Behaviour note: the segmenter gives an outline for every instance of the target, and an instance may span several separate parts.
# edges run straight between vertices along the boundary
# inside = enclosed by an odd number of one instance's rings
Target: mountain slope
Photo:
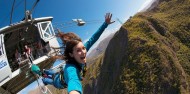
[[[97,46],[98,47],[96,47],[90,51],[87,55],[87,60],[92,62],[88,62],[87,65],[91,65],[89,64],[93,63],[94,59],[97,59],[93,57],[97,57],[101,54],[104,53],[106,48],[108,47],[106,46],[110,43],[109,42],[115,33],[112,33],[110,34],[105,38],[101,41],[99,43]]]
[[[96,45],[98,46],[93,49],[92,50],[89,54],[88,52],[87,58],[94,58],[92,57],[96,56],[105,51],[105,49],[106,49],[109,42],[115,33],[110,33],[112,34],[108,34],[110,35],[108,36],[98,43],[100,44]]]
[[[186,94],[190,94],[190,86],[189,88],[190,80],[190,18],[190,0],[159,0],[158,4],[152,9],[145,12],[136,14],[135,16],[128,20],[114,36],[109,43],[104,55],[97,59],[96,63],[90,67],[84,82],[84,93],[97,94],[132,94],[136,93],[145,94],[180,94],[178,93]]]

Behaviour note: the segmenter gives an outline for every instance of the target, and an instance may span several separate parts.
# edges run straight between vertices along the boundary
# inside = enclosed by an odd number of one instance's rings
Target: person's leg
[[[51,76],[55,74],[57,72],[52,71],[54,70],[48,69],[50,70],[44,70],[43,72],[47,75],[51,75]]]
[[[47,84],[53,85],[53,79],[49,78],[43,78],[42,80],[44,84],[45,85],[49,85]]]

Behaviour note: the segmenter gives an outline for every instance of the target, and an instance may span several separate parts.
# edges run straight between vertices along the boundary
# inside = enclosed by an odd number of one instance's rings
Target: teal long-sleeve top
[[[81,77],[79,69],[77,69],[77,67],[75,65],[71,64],[66,64],[65,68],[64,69],[64,77],[65,81],[68,86],[67,89],[69,94],[71,91],[77,91],[81,94],[83,93],[82,90],[82,85],[80,81],[81,81]],[[100,36],[108,25],[105,21],[101,26],[92,36],[84,45],[85,46],[87,51],[88,51],[93,44],[98,40]],[[82,64],[81,67],[83,66]]]

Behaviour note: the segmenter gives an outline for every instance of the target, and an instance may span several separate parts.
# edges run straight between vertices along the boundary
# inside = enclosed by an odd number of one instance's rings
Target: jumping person
[[[66,62],[65,69],[64,67],[61,73],[63,73],[64,80],[67,86],[67,90],[69,94],[82,94],[82,85],[80,81],[81,81],[83,76],[85,75],[86,70],[86,54],[87,52],[94,43],[98,40],[100,36],[108,25],[114,22],[115,21],[111,21],[112,15],[111,13],[106,13],[105,18],[105,22],[101,26],[85,44],[82,43],[82,41],[76,34],[72,33],[59,33],[58,36],[60,37],[63,42],[65,47],[64,54],[64,59]],[[53,85],[58,88],[62,88],[63,86],[61,80],[60,74],[57,75],[55,74],[52,79],[53,79]],[[42,81],[45,83],[47,83],[47,80],[50,80],[46,78]]]

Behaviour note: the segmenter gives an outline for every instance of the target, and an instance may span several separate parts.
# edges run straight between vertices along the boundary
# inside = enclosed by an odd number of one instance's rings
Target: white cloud
[[[138,12],[142,12],[147,10],[155,0],[146,0],[145,2],[138,11]]]

